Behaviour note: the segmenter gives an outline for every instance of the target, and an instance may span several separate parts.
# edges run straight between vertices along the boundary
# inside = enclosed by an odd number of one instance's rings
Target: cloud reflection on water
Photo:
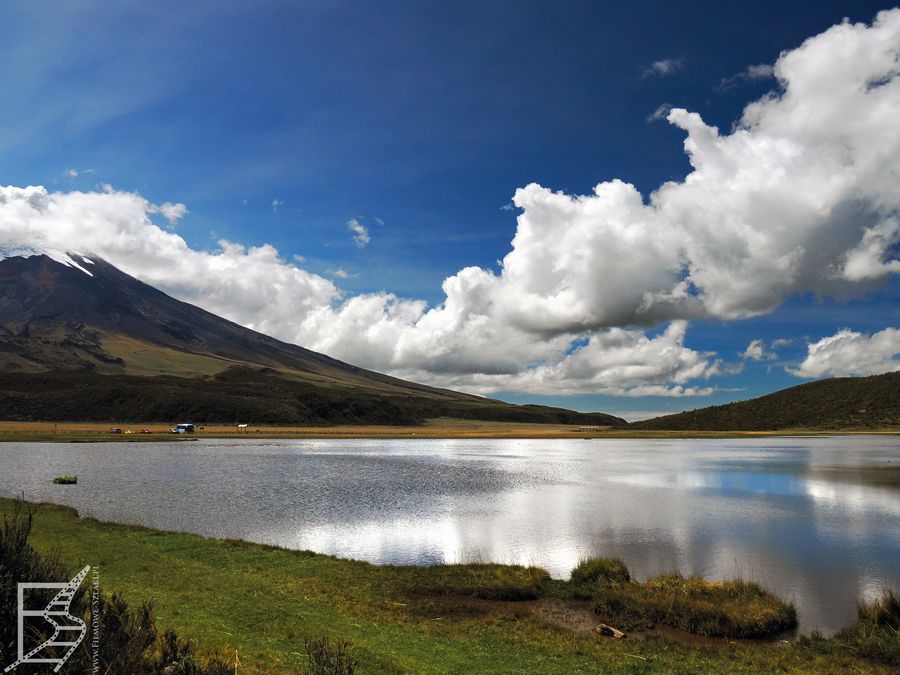
[[[586,555],[620,556],[639,579],[672,569],[719,579],[739,575],[759,582],[797,603],[803,629],[835,630],[852,619],[857,597],[868,597],[885,585],[900,586],[900,486],[893,478],[900,454],[897,438],[841,438],[717,440],[579,440],[263,441],[205,441],[189,444],[109,444],[77,447],[52,444],[1,444],[0,493],[69,504],[91,517],[305,549],[377,562],[425,564],[482,561],[539,565],[562,578]],[[79,484],[63,491],[50,484],[47,475],[79,474]]]

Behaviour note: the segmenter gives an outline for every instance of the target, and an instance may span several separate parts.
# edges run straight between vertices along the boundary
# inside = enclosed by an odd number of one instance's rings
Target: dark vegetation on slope
[[[900,431],[900,371],[876,376],[852,378],[834,378],[802,384],[755,399],[716,406],[656,418],[627,425],[631,429],[703,431],[738,431],[800,429],[836,430],[895,427]]]
[[[409,425],[420,424],[429,418],[440,417],[506,422],[531,423],[609,425],[623,424],[623,420],[601,413],[576,413],[567,410],[538,406],[517,406],[479,398],[443,399],[344,386],[322,386],[283,376],[271,370],[236,367],[206,378],[185,378],[166,376],[105,375],[90,370],[37,373],[0,373],[0,419],[19,421],[101,421],[168,422],[185,419],[201,424],[248,421],[254,424],[317,425],[340,424]]]

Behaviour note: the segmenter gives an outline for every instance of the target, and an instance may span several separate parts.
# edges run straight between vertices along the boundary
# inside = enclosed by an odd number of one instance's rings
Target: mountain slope
[[[555,408],[520,406],[414,383],[370,371],[258,333],[164,294],[95,257],[23,247],[0,251],[0,418],[9,419],[169,420],[186,416],[199,422],[231,422],[237,418],[269,423],[417,423],[428,417],[444,416],[507,421],[600,424],[623,424],[621,419],[599,413],[582,414]]]
[[[7,358],[0,365],[5,370],[32,371],[89,367],[112,373],[204,375],[216,373],[235,365],[254,364],[306,376],[311,379],[333,380],[382,389],[425,392],[458,398],[466,395],[417,385],[359,368],[326,356],[258,333],[164,294],[95,257],[80,268],[64,265],[46,254],[10,258],[0,261],[0,335]]]
[[[827,430],[896,427],[900,430],[900,371],[871,377],[834,378],[802,384],[755,399],[695,410],[630,424],[627,428],[640,429],[704,431],[737,431],[799,429],[816,429]]]

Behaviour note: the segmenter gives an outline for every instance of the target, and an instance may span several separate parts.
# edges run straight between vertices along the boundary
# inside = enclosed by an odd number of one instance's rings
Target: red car
[[[150,434],[153,432],[149,429],[143,428],[145,429],[141,429],[140,433],[143,434]]]

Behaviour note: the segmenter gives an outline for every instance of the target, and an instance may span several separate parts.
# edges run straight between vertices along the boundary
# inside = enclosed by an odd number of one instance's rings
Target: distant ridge
[[[849,378],[832,378],[803,384],[754,399],[669,415],[630,424],[629,429],[692,431],[737,431],[806,429],[823,430],[860,430],[878,428],[895,428],[900,432],[900,371],[876,376]]]
[[[553,407],[516,405],[410,382],[361,368],[253,331],[168,295],[128,275],[97,256],[23,246],[0,247],[0,420],[155,421],[188,420],[201,423],[247,421],[272,424],[418,424],[428,418],[443,417],[513,422],[621,425],[625,420],[602,413],[580,413]]]

